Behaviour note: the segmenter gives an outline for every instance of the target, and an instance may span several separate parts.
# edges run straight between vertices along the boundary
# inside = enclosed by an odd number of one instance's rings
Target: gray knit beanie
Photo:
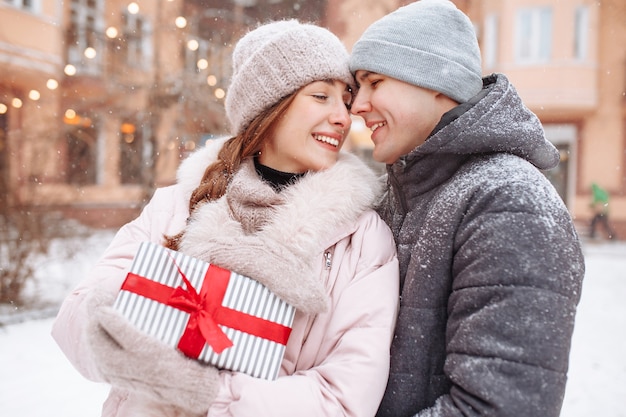
[[[460,103],[466,102],[482,89],[481,57],[477,39],[471,20],[449,0],[420,0],[398,9],[375,22],[367,29],[353,47],[350,65],[351,71],[364,70],[381,74],[424,88],[440,92]]]
[[[349,56],[345,47],[337,37],[328,30],[318,26],[300,23],[296,20],[286,20],[265,24],[249,32],[238,41],[233,53],[233,72],[225,103],[226,114],[229,120],[233,134],[239,134],[257,116],[263,111],[276,103],[281,99],[313,81],[337,79],[354,86],[354,81],[349,69]]]

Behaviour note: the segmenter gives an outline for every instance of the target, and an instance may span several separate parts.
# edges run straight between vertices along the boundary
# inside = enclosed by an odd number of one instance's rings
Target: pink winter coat
[[[258,279],[297,309],[278,380],[268,381],[229,371],[220,372],[220,391],[208,413],[209,417],[348,416],[374,416],[386,386],[389,369],[389,349],[398,306],[398,263],[391,231],[370,207],[377,201],[381,187],[373,173],[354,155],[342,153],[337,164],[328,170],[309,174],[277,195],[257,177],[251,161],[245,162],[234,178],[224,198],[199,207],[189,221],[180,251]],[[215,158],[222,142],[216,141],[184,161],[179,171],[177,185],[157,190],[138,218],[121,228],[90,276],[67,297],[54,324],[53,337],[78,371],[88,379],[102,381],[87,344],[81,337],[88,322],[84,298],[95,286],[117,294],[138,246],[143,241],[162,243],[164,234],[176,234],[185,228],[189,218],[188,203],[190,194],[199,183],[205,169]],[[113,389],[103,408],[103,416],[170,415],[167,410],[146,410],[140,399],[130,393]]]

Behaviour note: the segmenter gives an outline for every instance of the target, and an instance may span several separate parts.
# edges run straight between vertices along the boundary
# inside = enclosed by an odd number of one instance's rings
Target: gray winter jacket
[[[392,350],[391,377],[377,416],[457,417],[464,416],[555,417],[559,415],[565,388],[571,338],[584,272],[584,262],[578,238],[568,211],[552,186],[539,169],[550,169],[558,163],[559,153],[545,138],[540,121],[522,103],[514,88],[502,74],[486,77],[484,89],[471,103],[459,106],[446,116],[426,142],[388,168],[389,192],[380,211],[391,227],[398,247],[401,277],[401,305]]]

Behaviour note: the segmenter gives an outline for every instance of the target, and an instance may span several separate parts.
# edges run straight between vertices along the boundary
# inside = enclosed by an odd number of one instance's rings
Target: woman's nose
[[[340,126],[347,131],[350,127],[352,120],[349,112],[345,104],[346,103],[341,102],[340,105],[336,106],[336,110],[332,113],[332,123]]]

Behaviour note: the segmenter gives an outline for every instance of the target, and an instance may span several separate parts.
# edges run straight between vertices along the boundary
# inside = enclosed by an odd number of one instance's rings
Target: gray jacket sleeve
[[[570,346],[576,308],[579,300],[584,270],[584,263],[580,245],[567,210],[558,196],[547,182],[528,188],[527,177],[521,181],[505,181],[475,190],[463,213],[454,241],[451,296],[448,301],[445,372],[452,384],[449,394],[439,398],[433,407],[418,413],[419,417],[470,416],[555,417],[559,415],[566,384]]]

